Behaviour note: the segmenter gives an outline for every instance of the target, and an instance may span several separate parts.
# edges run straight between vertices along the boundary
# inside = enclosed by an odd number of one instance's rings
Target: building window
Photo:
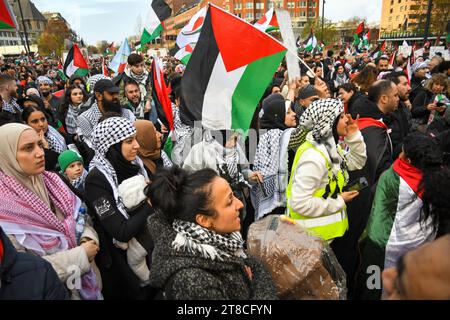
[[[256,13],[256,14],[255,18],[258,19],[262,17],[262,14],[260,13]]]
[[[301,17],[306,17],[306,12],[305,11],[301,11],[300,14]]]
[[[310,11],[309,13],[308,11],[308,17],[313,17],[311,18],[315,17],[315,12]]]
[[[287,7],[288,9],[292,9],[295,8],[295,2],[287,2]]]
[[[298,22],[297,26],[298,24],[298,28],[299,27],[303,28],[305,25],[305,23],[303,22]]]
[[[391,8],[390,10],[390,14],[392,14],[393,13],[393,9]]]
[[[398,3],[401,3],[401,0],[398,0]]]
[[[394,3],[394,0],[391,0],[391,7]]]
[[[253,9],[253,2],[248,2],[245,4],[245,8],[248,9]]]
[[[248,19],[253,19],[253,13],[246,13],[246,14],[245,18]]]
[[[264,3],[259,3],[259,2],[255,4],[257,10],[258,9],[264,9]]]
[[[300,4],[299,8],[300,7],[302,8],[306,7],[306,2],[305,1],[301,1]]]

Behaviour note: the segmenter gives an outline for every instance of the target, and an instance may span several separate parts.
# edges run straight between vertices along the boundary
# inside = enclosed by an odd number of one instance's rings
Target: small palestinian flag
[[[196,13],[190,20],[182,29],[180,33],[178,34],[176,42],[178,47],[182,48],[190,44],[197,42],[200,34],[207,11],[207,7],[205,6]]]
[[[16,29],[18,25],[13,11],[10,5],[7,0],[0,0],[0,29]]]
[[[241,19],[215,6],[210,3],[199,40],[191,57],[181,82],[182,94],[182,103],[180,109],[181,122],[194,127],[194,121],[201,121],[204,127],[213,130],[241,129],[247,131],[258,103],[285,54],[287,49],[280,43],[267,34],[257,29],[252,25]]]
[[[378,44],[378,46],[373,50],[371,55],[372,59],[376,60],[377,59],[381,57],[384,53],[386,48],[386,41],[384,41],[380,44]]]
[[[174,57],[180,61],[183,65],[187,65],[188,62],[191,56],[193,51],[193,47],[192,46],[188,44],[188,45],[181,49],[176,53]]]
[[[65,61],[63,70],[65,75],[69,78],[75,74],[81,76],[87,76],[89,73],[89,67],[76,43],[74,44],[70,50]]]
[[[305,51],[310,52],[311,52],[316,48],[318,43],[317,39],[314,34],[313,30],[312,29],[309,37],[305,42]]]
[[[365,30],[364,21],[360,23],[355,31],[354,38],[353,46],[358,47],[360,43],[363,36],[364,30]]]
[[[172,10],[163,0],[150,0],[151,5],[144,28],[143,33],[141,39],[141,45],[149,43],[160,35],[163,30],[163,21],[170,17]]]
[[[264,32],[270,32],[274,30],[278,30],[280,28],[279,27],[275,12],[273,8],[272,8],[263,15],[254,25],[256,28]]]

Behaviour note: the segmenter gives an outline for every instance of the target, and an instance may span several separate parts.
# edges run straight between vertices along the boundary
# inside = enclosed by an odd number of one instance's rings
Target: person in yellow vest
[[[346,203],[358,196],[358,191],[343,192],[343,188],[348,182],[348,170],[360,170],[366,163],[366,145],[357,125],[357,119],[353,120],[350,115],[344,113],[343,103],[339,100],[333,99],[322,99],[312,103],[309,108],[305,110],[300,119],[300,126],[309,131],[305,141],[296,152],[292,168],[291,176],[287,191],[287,214],[305,228],[313,232],[322,238],[330,242],[335,238],[343,236],[348,228],[348,221],[346,211]],[[343,142],[346,146],[344,151],[339,142],[339,137],[344,137]]]

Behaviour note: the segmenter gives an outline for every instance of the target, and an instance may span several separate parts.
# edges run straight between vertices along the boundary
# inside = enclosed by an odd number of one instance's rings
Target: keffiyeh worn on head
[[[177,233],[176,237],[172,244],[173,248],[177,251],[186,251],[190,253],[198,252],[206,259],[217,260],[221,261],[225,258],[229,258],[233,256],[242,258],[246,258],[243,248],[244,242],[241,235],[238,231],[225,235],[221,235],[215,232],[205,228],[195,223],[175,219],[172,226]]]
[[[333,126],[336,120],[344,111],[343,103],[339,100],[328,98],[330,99],[324,99],[318,100],[312,103],[309,108],[307,108],[300,118],[300,126],[307,130],[311,131],[314,140],[319,143],[323,143],[326,147],[333,164],[341,163],[341,159],[336,149],[336,143],[333,136]]]
[[[39,76],[36,81],[38,85],[42,83],[52,85],[53,83],[53,81],[49,78],[45,76]]]
[[[106,157],[106,155],[111,147],[128,138],[136,134],[136,130],[132,122],[127,119],[120,117],[113,117],[105,120],[96,126],[92,135],[93,145],[95,151],[95,155],[89,166],[90,171],[96,168],[102,172],[110,184],[113,191],[118,208],[127,219],[128,215],[120,199],[119,200],[118,189],[119,181],[115,170],[112,164]],[[138,156],[132,163],[139,166],[139,173],[143,175],[146,179],[148,178],[142,162]]]
[[[91,77],[87,80],[87,85],[89,89],[90,92],[94,92],[94,88],[96,83],[101,80],[103,79],[107,79],[109,80],[110,78],[102,74],[98,74]]]

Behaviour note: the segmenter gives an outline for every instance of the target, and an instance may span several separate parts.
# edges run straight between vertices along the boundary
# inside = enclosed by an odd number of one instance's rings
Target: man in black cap
[[[294,108],[298,118],[299,120],[301,116],[305,109],[309,107],[311,103],[319,99],[319,97],[317,91],[313,85],[308,84],[299,91],[298,98],[297,102]]]
[[[119,101],[119,87],[115,86],[111,80],[107,79],[102,79],[96,83],[94,92],[95,94],[95,102],[90,109],[81,114],[77,119],[78,125],[78,135],[91,149],[92,147],[91,135],[103,114],[110,112],[114,112],[119,114],[133,122],[136,120],[135,116],[130,110],[122,108]]]

